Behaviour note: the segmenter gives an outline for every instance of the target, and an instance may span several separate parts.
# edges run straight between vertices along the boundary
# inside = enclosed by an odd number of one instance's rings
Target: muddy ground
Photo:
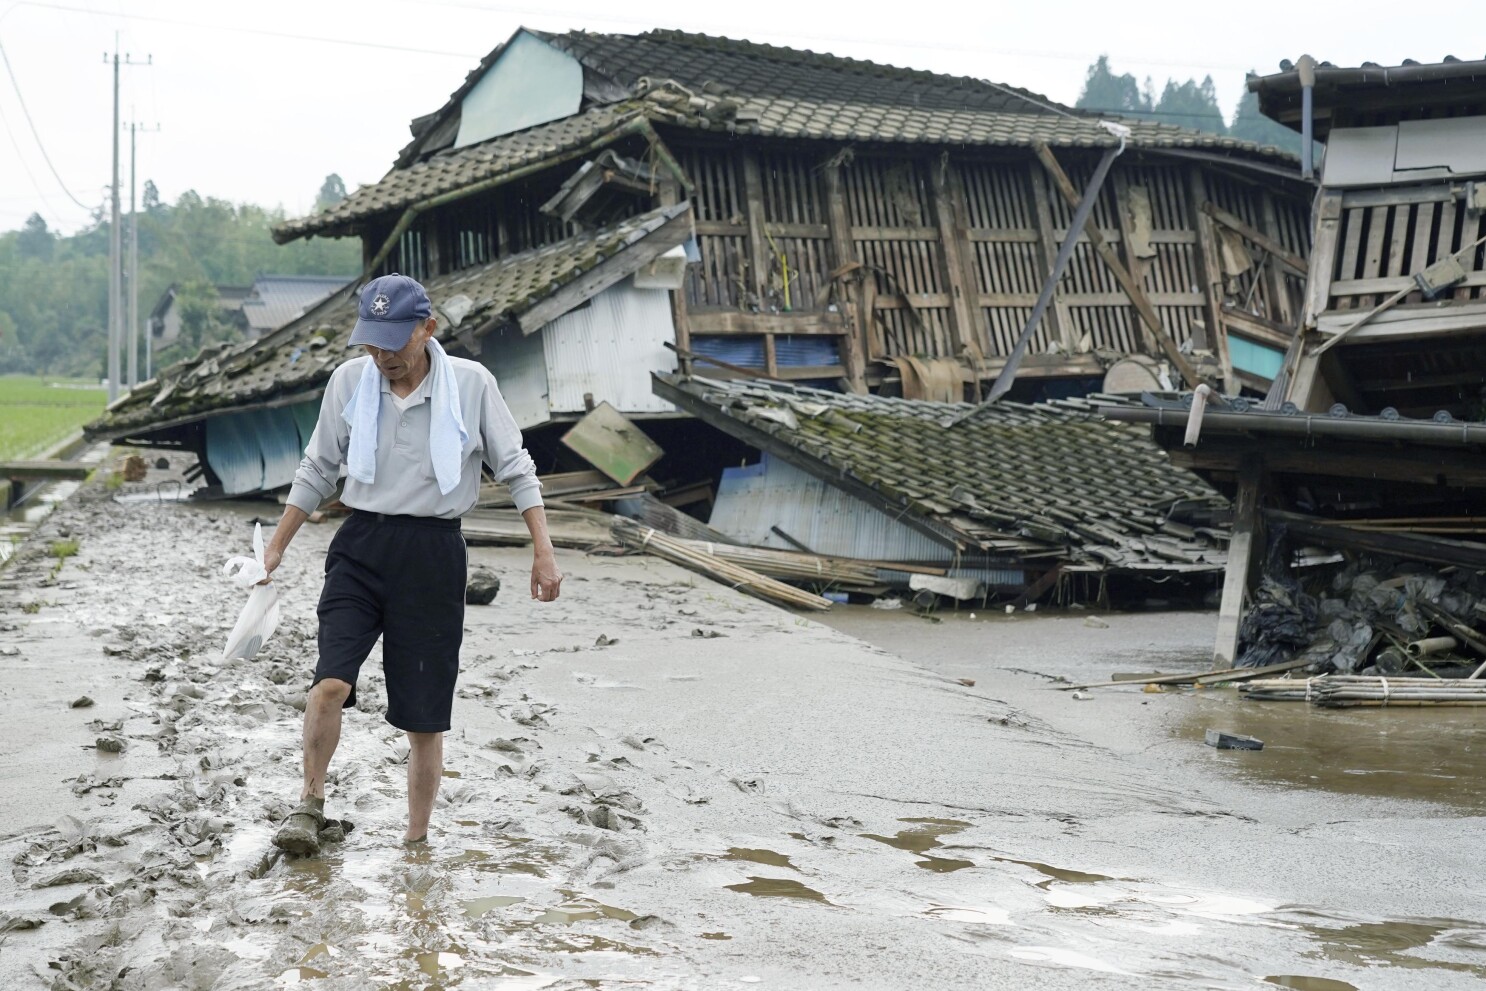
[[[1480,884],[1486,718],[1469,710],[1339,713],[1239,702],[1232,692],[1057,691],[1053,679],[1092,680],[1118,670],[1203,668],[1214,629],[1210,613],[937,616],[843,608],[816,622],[769,607],[654,559],[562,553],[563,599],[545,607],[526,598],[528,552],[474,548],[470,557],[505,580],[495,604],[468,609],[465,663],[430,850],[401,848],[405,743],[383,720],[375,652],[333,766],[328,814],[353,820],[348,840],[314,861],[275,857],[268,836],[297,796],[299,713],[313,660],[318,570],[335,524],[305,527],[280,574],[283,617],[278,638],[251,663],[216,659],[244,595],[218,575],[224,557],[247,551],[254,515],[277,516],[272,504],[120,504],[93,486],[53,515],[0,577],[0,773],[0,857],[0,988],[255,989],[303,984],[310,989],[833,988],[1469,988],[1486,978],[1486,897]],[[1200,743],[1209,726],[1263,737],[1262,753],[1215,752]],[[45,550],[64,537],[78,540],[77,556],[54,559]]]

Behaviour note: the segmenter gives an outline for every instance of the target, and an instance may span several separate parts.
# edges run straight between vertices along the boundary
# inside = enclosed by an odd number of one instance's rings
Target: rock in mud
[[[501,579],[488,569],[478,568],[471,573],[466,590],[466,603],[472,605],[487,605],[494,601],[501,587]]]
[[[70,704],[70,708],[84,708],[91,707],[96,703],[89,696],[83,695]]]
[[[75,884],[98,884],[103,882],[103,877],[98,871],[88,868],[75,867],[64,870],[56,874],[32,884],[33,889],[40,889]]]
[[[121,753],[125,748],[124,741],[116,737],[98,737],[95,743],[96,749],[101,752],[114,753]]]

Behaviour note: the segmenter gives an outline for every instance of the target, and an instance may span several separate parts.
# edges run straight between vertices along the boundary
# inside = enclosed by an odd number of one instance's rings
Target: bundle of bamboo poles
[[[775,603],[796,608],[824,611],[832,607],[830,600],[804,591],[712,554],[707,553],[677,539],[623,517],[615,517],[611,529],[616,540],[623,545],[648,552],[743,592]]]
[[[682,539],[677,541],[692,549],[751,569],[765,575],[787,581],[816,582],[847,586],[869,587],[881,584],[876,568],[872,563],[849,559],[833,558],[777,549],[740,546]]]
[[[1330,708],[1369,707],[1486,706],[1486,681],[1470,679],[1413,678],[1394,678],[1370,676],[1328,675],[1309,679],[1271,679],[1255,681],[1240,686],[1240,694],[1247,699],[1277,701],[1304,701],[1317,706]]]

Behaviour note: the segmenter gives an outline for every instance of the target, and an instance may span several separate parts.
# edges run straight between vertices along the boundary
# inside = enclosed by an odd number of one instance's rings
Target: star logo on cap
[[[378,293],[373,300],[370,309],[371,314],[377,316],[386,315],[390,307],[390,300],[387,295]]]

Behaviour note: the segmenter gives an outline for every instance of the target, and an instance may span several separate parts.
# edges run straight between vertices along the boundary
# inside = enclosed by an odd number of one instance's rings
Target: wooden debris
[[[830,600],[804,591],[690,546],[686,543],[622,517],[615,517],[612,524],[613,535],[623,545],[650,553],[704,575],[738,590],[770,602],[795,608],[823,611],[832,607]]]
[[[1319,707],[1336,708],[1367,706],[1420,707],[1436,705],[1467,706],[1486,705],[1486,681],[1467,679],[1416,678],[1330,675],[1307,679],[1272,679],[1239,686],[1242,698],[1264,701],[1303,701]]]
[[[1254,737],[1232,734],[1209,728],[1205,733],[1205,744],[1216,749],[1259,751],[1263,749],[1263,742]]]
[[[1141,677],[1122,676],[1114,680],[1104,682],[1058,686],[1059,691],[1129,685],[1175,685],[1186,684],[1205,685],[1229,682],[1241,682],[1271,674],[1294,670],[1313,662],[1306,659],[1289,661],[1262,667],[1242,668],[1231,668],[1204,673],[1190,673]]]

